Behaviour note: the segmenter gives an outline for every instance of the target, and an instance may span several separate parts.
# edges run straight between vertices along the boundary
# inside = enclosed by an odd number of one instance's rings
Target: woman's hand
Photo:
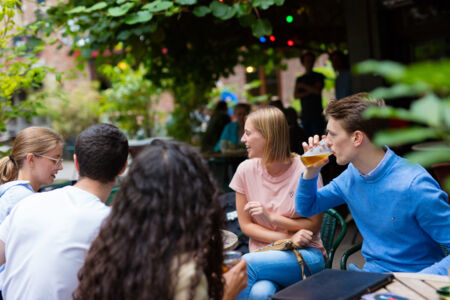
[[[291,237],[291,239],[296,246],[300,247],[304,247],[307,245],[312,241],[313,237],[313,232],[309,230],[305,229],[302,229],[298,231]]]
[[[241,259],[241,261],[225,273],[223,275],[225,282],[223,300],[235,300],[240,291],[244,289],[247,285],[247,268],[245,260]]]
[[[244,207],[244,211],[246,211],[249,215],[253,217],[257,217],[257,216],[266,220],[266,221],[271,223],[271,214],[263,207],[261,203],[254,201],[249,201]]]

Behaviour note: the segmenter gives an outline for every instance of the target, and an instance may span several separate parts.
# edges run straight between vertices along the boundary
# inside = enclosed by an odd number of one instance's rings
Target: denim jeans
[[[301,280],[302,280],[301,268],[293,252],[291,251],[266,251],[264,252],[254,252],[243,255],[243,259],[247,261],[248,286],[236,298],[240,300],[245,299],[257,300],[262,299],[266,300],[277,291]],[[320,249],[310,247],[298,250],[302,255],[305,261],[313,273],[321,271],[325,265],[323,256]],[[310,276],[309,271],[305,267],[305,275]]]

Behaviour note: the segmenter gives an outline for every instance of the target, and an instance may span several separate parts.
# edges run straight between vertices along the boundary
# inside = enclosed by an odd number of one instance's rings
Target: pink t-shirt
[[[256,201],[261,203],[266,210],[290,218],[299,218],[301,216],[295,212],[295,194],[301,173],[305,171],[304,165],[302,164],[298,155],[293,158],[293,162],[287,171],[280,176],[271,176],[267,171],[260,158],[248,159],[240,164],[230,184],[230,188],[237,192],[245,195],[247,201]],[[271,230],[281,232],[288,232],[286,229],[280,228],[273,224],[267,222],[261,218],[257,217],[252,217],[253,222]],[[320,233],[316,233],[308,246],[320,249],[325,256],[327,255],[320,237]],[[269,244],[250,238],[249,246],[250,252]],[[318,188],[322,187],[322,181],[319,175]]]

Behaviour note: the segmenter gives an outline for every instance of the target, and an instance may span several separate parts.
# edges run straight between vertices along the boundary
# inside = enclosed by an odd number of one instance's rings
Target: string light
[[[288,46],[292,47],[294,44],[295,43],[291,40],[288,40],[287,43]]]
[[[269,38],[270,41],[273,42],[276,40],[275,36],[273,35],[272,34]]]
[[[259,39],[261,43],[265,43],[266,42],[266,38],[264,37],[260,37]]]
[[[288,23],[292,23],[293,21],[293,17],[290,15],[289,14],[286,18],[286,22]]]
[[[246,66],[246,72],[249,73],[253,73],[255,70],[256,69],[252,66],[248,66],[247,68]]]

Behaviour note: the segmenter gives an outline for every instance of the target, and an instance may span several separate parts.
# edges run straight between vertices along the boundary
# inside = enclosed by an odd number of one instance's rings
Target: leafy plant
[[[97,63],[113,63],[119,59],[127,62],[133,68],[137,70],[142,63],[147,73],[143,75],[156,86],[161,87],[172,92],[175,97],[176,107],[172,120],[174,125],[170,131],[177,137],[188,142],[192,134],[186,131],[189,127],[191,111],[208,102],[207,94],[214,86],[219,77],[226,77],[233,72],[234,66],[241,62],[243,57],[248,58],[248,44],[259,44],[258,37],[271,34],[272,27],[269,21],[265,19],[263,12],[274,6],[282,5],[285,0],[238,0],[234,1],[176,0],[139,1],[121,0],[107,0],[98,2],[94,0],[69,0],[49,9],[41,21],[48,25],[40,30],[50,35],[56,29],[63,37],[72,37],[74,41],[73,51],[79,50],[81,58],[90,59],[93,53],[98,53]],[[264,48],[258,51],[264,53]]]
[[[13,102],[14,95],[21,91],[28,90],[39,87],[46,74],[53,70],[39,64],[37,54],[42,48],[42,42],[36,39],[36,33],[39,23],[32,26],[24,27],[18,26],[14,20],[15,16],[20,13],[21,0],[3,0],[0,9],[0,131],[5,131],[7,122],[14,118],[23,117],[29,120],[36,115],[36,110],[42,106],[42,102],[38,101],[27,100],[16,103]]]
[[[450,60],[445,59],[440,61],[420,62],[405,66],[395,62],[385,61],[367,61],[359,64],[355,67],[355,71],[360,74],[374,74],[384,77],[391,86],[378,88],[371,92],[373,97],[378,98],[391,99],[401,97],[416,97],[409,110],[387,106],[383,108],[373,108],[367,111],[366,117],[378,117],[407,120],[411,123],[410,127],[379,132],[374,140],[377,145],[399,145],[431,140],[440,141],[440,146],[431,148],[426,151],[413,151],[405,156],[411,161],[421,164],[426,167],[436,163],[450,161]],[[447,184],[450,188],[450,179]]]
[[[126,132],[129,138],[141,139],[152,136],[152,130],[154,126],[155,116],[155,112],[151,107],[157,102],[157,97],[161,92],[160,88],[156,87],[152,82],[144,77],[147,71],[142,65],[136,70],[132,69],[127,63],[121,61],[117,66],[103,65],[99,71],[111,80],[111,87],[103,92],[100,101],[100,111],[106,116],[108,120],[118,125],[118,127]]]
[[[60,87],[51,90],[47,89],[32,96],[32,99],[41,98],[45,105],[36,112],[42,116],[47,116],[50,118],[51,126],[66,139],[73,138],[86,128],[99,122],[100,112],[98,85],[99,84],[84,82],[69,91],[65,90]]]

